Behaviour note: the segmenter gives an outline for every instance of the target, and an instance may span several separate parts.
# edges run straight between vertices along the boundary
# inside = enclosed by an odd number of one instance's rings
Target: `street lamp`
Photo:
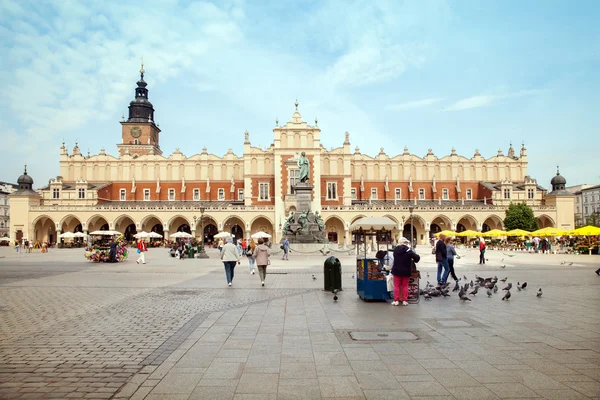
[[[410,217],[411,231],[411,246],[414,246],[413,231],[414,227],[413,218],[414,206],[413,204],[409,204],[408,208],[409,208]]]
[[[205,208],[203,204],[202,203],[200,207],[201,217],[200,215],[201,221],[201,248],[198,257],[201,258],[209,258],[209,257],[205,251],[204,244],[204,216]]]

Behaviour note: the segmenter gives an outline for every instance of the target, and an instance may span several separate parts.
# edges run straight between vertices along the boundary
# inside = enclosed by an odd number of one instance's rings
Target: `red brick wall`
[[[257,176],[245,175],[251,178],[252,198],[252,205],[274,205],[275,201],[274,196],[275,189],[274,186],[275,182],[274,177],[267,175],[255,175]],[[269,200],[265,201],[263,200],[259,200],[259,184],[265,182],[269,182]]]
[[[206,182],[196,182],[190,181],[186,182],[186,192],[181,194],[181,181],[174,181],[170,182],[164,181],[160,182],[161,191],[157,195],[156,190],[156,182],[152,181],[141,182],[139,180],[136,184],[136,193],[131,193],[132,182],[122,182],[109,184],[104,188],[99,190],[98,195],[100,199],[99,203],[110,201],[120,201],[120,189],[126,189],[126,201],[144,201],[144,189],[150,189],[150,201],[163,200],[168,200],[168,195],[169,189],[175,189],[175,200],[181,200],[190,201],[194,200],[193,192],[195,188],[200,189],[200,200],[218,200],[218,189],[223,188],[225,192],[225,200],[233,200],[237,200],[237,191],[244,188],[243,182],[235,182],[235,193],[230,193],[231,181],[210,181],[210,193],[206,193]]]
[[[338,205],[343,205],[344,187],[344,182],[343,178],[336,175],[328,176],[326,175],[321,177],[321,197],[322,195],[321,203],[323,206]],[[327,182],[337,182],[337,200],[327,200]]]

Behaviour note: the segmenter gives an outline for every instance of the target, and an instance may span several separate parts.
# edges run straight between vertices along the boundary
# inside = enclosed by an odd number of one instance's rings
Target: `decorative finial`
[[[512,141],[509,142],[509,147],[512,147]]]
[[[27,175],[27,164],[24,164],[24,174]]]
[[[380,147],[380,153],[383,154],[384,152],[384,148],[382,147]]]
[[[299,105],[298,101],[296,98],[295,105],[296,111],[298,109],[298,105]]]
[[[275,123],[276,121],[276,126],[278,126],[279,122],[278,118],[276,117]]]
[[[319,118],[315,117],[315,125],[318,125],[318,119]]]
[[[558,164],[557,167],[557,175],[560,175],[559,168]]]
[[[76,140],[75,145],[75,147],[78,147],[78,140]]]
[[[522,141],[522,147],[524,150],[525,146],[524,141]]]
[[[143,56],[140,58],[141,62],[141,67],[140,71],[141,77],[143,80],[144,73],[145,73],[143,60]]]
[[[125,121],[124,114],[122,114],[122,121],[124,122]]]
[[[65,146],[65,142],[63,137],[62,144],[63,149]]]
[[[87,157],[90,158],[90,150],[88,149],[87,153]]]

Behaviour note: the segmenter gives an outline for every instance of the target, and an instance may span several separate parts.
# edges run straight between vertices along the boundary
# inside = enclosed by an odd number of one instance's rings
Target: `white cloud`
[[[387,110],[401,110],[419,108],[426,107],[437,103],[443,100],[442,98],[429,98],[425,99],[413,101],[397,104],[391,104],[386,107]]]
[[[457,111],[470,109],[484,107],[492,104],[502,99],[523,97],[542,93],[542,90],[525,90],[511,93],[495,95],[481,95],[469,97],[458,101],[443,110],[447,111]]]

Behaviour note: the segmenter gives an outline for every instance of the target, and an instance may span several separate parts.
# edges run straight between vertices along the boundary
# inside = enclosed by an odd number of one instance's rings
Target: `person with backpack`
[[[245,252],[249,263],[250,273],[251,275],[255,274],[255,270],[256,262],[254,255],[254,252],[256,248],[255,242],[251,238],[245,250]]]
[[[144,239],[139,239],[137,245],[139,256],[135,263],[139,264],[141,260],[142,264],[146,264],[145,259],[145,252],[147,252],[147,246],[143,240]]]
[[[264,239],[259,237],[258,241],[258,245],[254,251],[253,257],[255,257],[256,263],[258,267],[260,279],[261,279],[261,286],[265,287],[266,271],[267,267],[269,263],[269,259],[270,255],[268,246],[264,245]]]
[[[404,237],[399,240],[399,245],[394,248],[393,255],[393,265],[391,271],[394,283],[394,300],[391,304],[394,306],[399,306],[402,299],[402,306],[408,306],[408,290],[409,282],[412,272],[413,263],[418,263],[421,257],[417,254],[409,247],[410,241]]]

